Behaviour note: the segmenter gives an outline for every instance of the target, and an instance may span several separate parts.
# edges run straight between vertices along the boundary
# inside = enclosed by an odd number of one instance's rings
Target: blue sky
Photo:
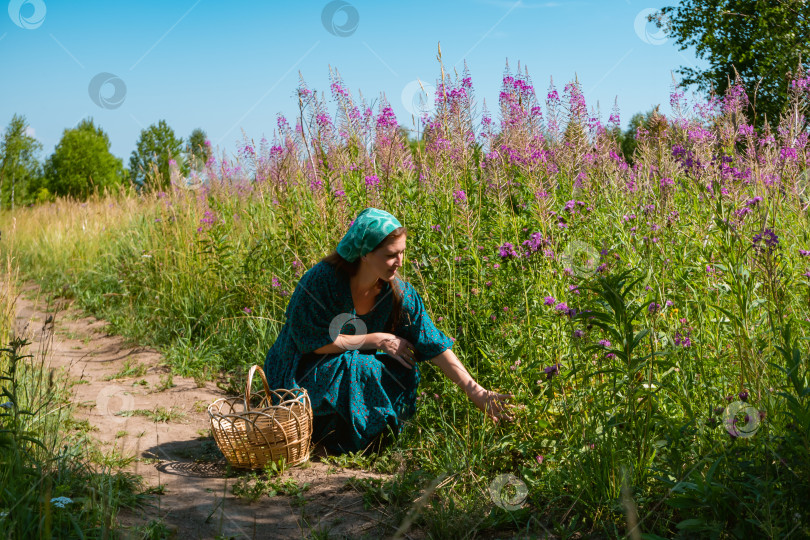
[[[141,130],[163,118],[183,139],[199,126],[222,151],[233,152],[244,131],[249,138],[272,137],[278,112],[293,118],[297,113],[295,94],[300,72],[311,89],[329,92],[329,66],[338,69],[348,89],[374,103],[384,92],[402,124],[410,125],[416,79],[433,86],[440,73],[436,55],[439,42],[446,70],[462,69],[465,59],[471,72],[477,100],[494,112],[505,65],[527,67],[542,102],[552,76],[559,91],[577,75],[590,107],[598,104],[605,120],[617,97],[623,124],[636,112],[648,110],[657,103],[668,113],[672,71],[683,65],[702,65],[690,50],[682,52],[652,24],[639,23],[644,11],[676,3],[645,0],[521,0],[375,2],[358,0],[236,3],[209,0],[157,1],[91,1],[11,0],[0,13],[0,124],[4,130],[14,113],[24,114],[44,148],[41,158],[51,153],[65,129],[90,116],[109,134],[113,152],[127,163]]]

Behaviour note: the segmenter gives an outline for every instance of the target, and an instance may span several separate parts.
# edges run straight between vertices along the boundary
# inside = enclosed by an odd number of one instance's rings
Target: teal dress
[[[341,353],[317,354],[312,352],[334,341],[338,334],[356,334],[385,332],[392,310],[393,297],[390,284],[385,282],[371,311],[362,315],[356,315],[348,278],[327,262],[321,261],[304,274],[292,295],[286,310],[286,322],[266,357],[264,369],[271,388],[306,388],[311,399],[314,418],[313,442],[323,442],[331,452],[346,452],[364,449],[377,437],[391,429],[398,434],[403,421],[413,416],[420,377],[418,362],[431,359],[452,346],[453,341],[438,329],[431,320],[418,293],[410,283],[398,280],[403,297],[402,308],[398,324],[392,333],[409,341],[415,347],[417,364],[413,369],[407,369],[389,355],[369,350],[349,350]]]

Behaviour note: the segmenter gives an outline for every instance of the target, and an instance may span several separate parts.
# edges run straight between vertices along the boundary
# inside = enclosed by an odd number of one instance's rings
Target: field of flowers
[[[373,491],[405,517],[422,488],[436,490],[415,518],[435,537],[466,537],[491,527],[567,536],[592,534],[652,538],[680,535],[802,537],[810,530],[810,388],[807,339],[810,335],[810,157],[804,109],[810,96],[810,79],[802,75],[791,82],[792,107],[775,130],[755,130],[746,118],[749,96],[738,84],[726,95],[691,104],[677,87],[671,93],[672,116],[654,115],[639,129],[636,155],[623,157],[616,140],[620,114],[614,109],[605,125],[587,107],[579,83],[549,88],[542,103],[528,74],[506,72],[496,113],[477,107],[470,74],[453,77],[441,73],[434,111],[416,120],[420,128],[408,139],[384,97],[373,107],[355,98],[335,73],[328,98],[300,85],[301,118],[292,123],[280,116],[273,140],[245,140],[236,157],[215,157],[190,178],[173,177],[170,189],[98,197],[86,203],[63,200],[1,216],[4,249],[12,245],[19,269],[51,290],[75,297],[88,310],[111,321],[117,331],[162,349],[175,373],[209,379],[225,373],[239,389],[249,365],[261,362],[281,327],[288,298],[303,272],[333,250],[357,212],[370,205],[392,211],[409,230],[404,277],[416,285],[439,328],[455,339],[454,351],[484,386],[515,394],[516,421],[493,426],[436,368],[425,365],[418,414],[384,458],[403,460],[396,480]],[[488,488],[506,473],[515,477],[504,490]]]

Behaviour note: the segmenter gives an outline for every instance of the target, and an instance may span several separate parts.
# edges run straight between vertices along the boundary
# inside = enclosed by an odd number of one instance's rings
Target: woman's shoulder
[[[307,281],[314,280],[331,279],[329,280],[337,279],[339,276],[335,267],[331,264],[325,261],[321,260],[305,272],[301,279],[303,281],[305,278]]]
[[[403,301],[403,305],[407,306],[414,302],[415,298],[420,298],[417,291],[410,282],[401,279],[398,277],[396,278],[398,287],[402,295]]]

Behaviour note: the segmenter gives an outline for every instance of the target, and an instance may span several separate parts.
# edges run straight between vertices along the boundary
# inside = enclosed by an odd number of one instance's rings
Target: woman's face
[[[402,266],[404,258],[404,253],[406,246],[406,235],[402,235],[392,242],[384,246],[378,248],[366,255],[364,259],[373,271],[377,274],[380,279],[387,281],[393,279],[397,269]]]

